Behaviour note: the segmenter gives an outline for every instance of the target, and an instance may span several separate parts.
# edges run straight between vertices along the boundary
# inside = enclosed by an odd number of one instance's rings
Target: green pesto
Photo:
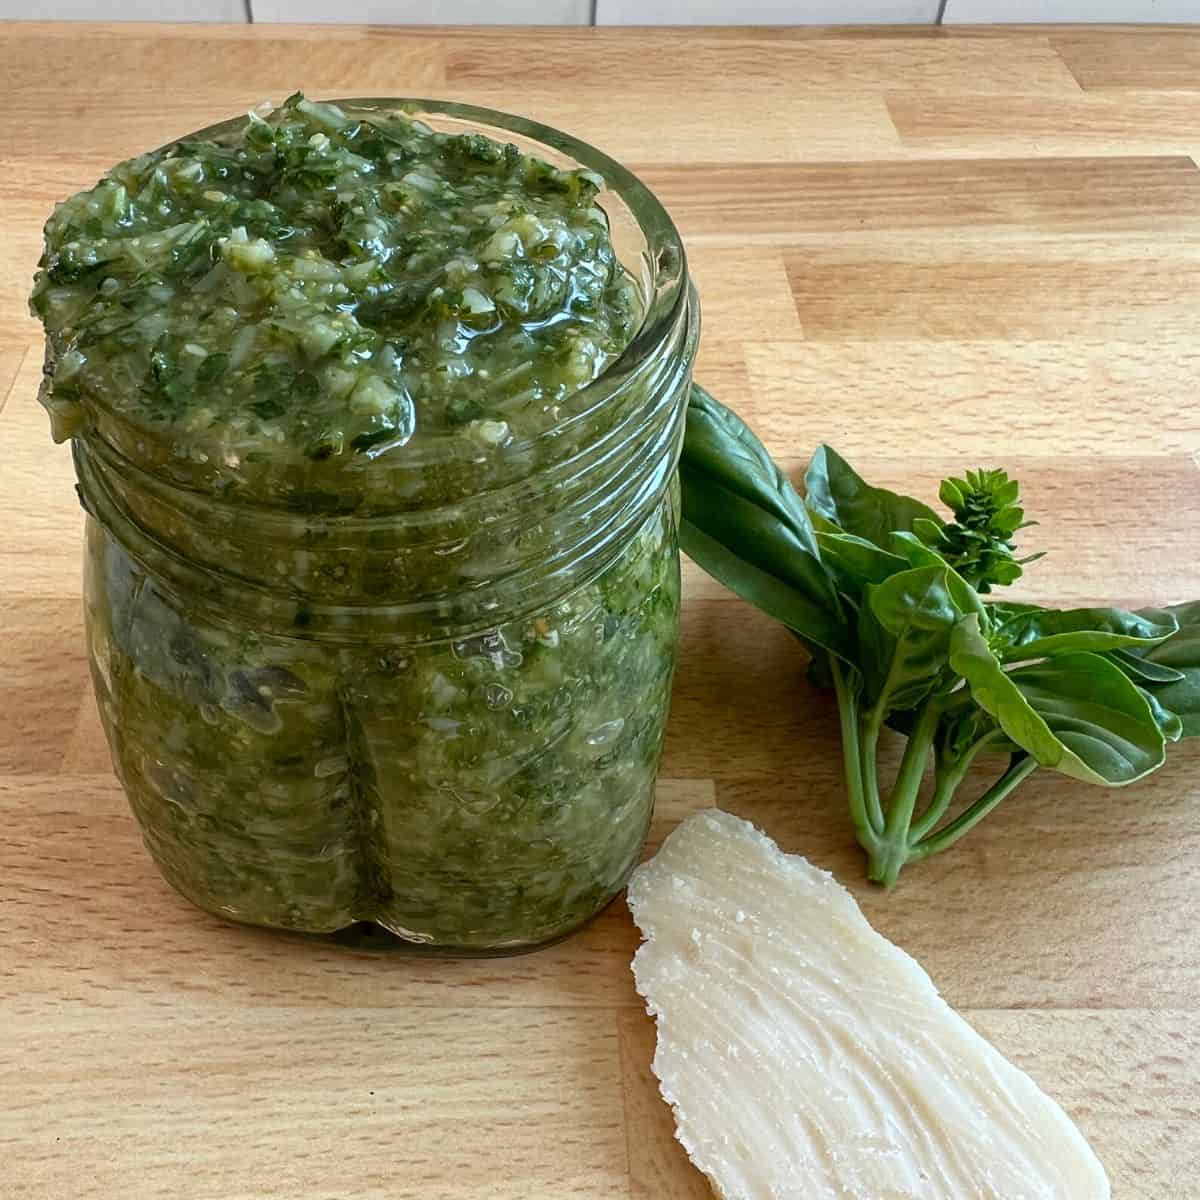
[[[89,525],[84,587],[92,674],[113,759],[149,848],[169,882],[202,907],[237,921],[326,933],[365,919],[428,947],[478,953],[536,945],[570,932],[616,894],[637,858],[651,814],[678,627],[677,489],[669,486],[689,365],[623,389],[603,410],[571,416],[570,399],[622,354],[641,323],[640,290],[616,259],[594,174],[558,168],[478,134],[445,134],[397,112],[347,110],[294,97],[278,109],[128,161],[54,211],[32,300],[48,334],[44,402],[57,438],[72,438]]]
[[[44,395],[59,437],[70,436],[91,411],[134,427],[136,457],[158,454],[178,481],[299,499],[323,486],[327,508],[342,476],[408,445],[454,433],[487,451],[536,435],[557,423],[561,402],[598,374],[626,345],[640,317],[637,291],[612,250],[605,213],[595,202],[601,179],[585,170],[563,170],[478,134],[446,134],[396,112],[350,113],[296,96],[272,112],[207,139],[187,139],[120,164],[93,188],[61,203],[46,225],[46,248],[31,301],[47,332],[49,359]]]
[[[596,580],[534,615],[464,638],[422,647],[321,644],[280,637],[199,615],[153,584],[108,534],[92,521],[85,584],[94,683],[116,766],[152,852],[170,883],[200,906],[237,920],[312,932],[334,931],[360,920],[371,920],[415,942],[470,951],[530,946],[566,934],[612,899],[635,864],[648,826],[674,660],[679,594],[675,509],[669,496],[618,559]]]

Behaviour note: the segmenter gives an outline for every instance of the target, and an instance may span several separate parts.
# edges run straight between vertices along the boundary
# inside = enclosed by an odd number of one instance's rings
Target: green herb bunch
[[[1010,584],[1021,576],[1023,565],[1042,557],[1039,553],[1019,560],[1014,557],[1015,546],[1011,539],[1017,531],[1035,523],[1023,521],[1023,510],[1018,504],[1019,484],[1001,470],[968,471],[965,479],[951,478],[942,482],[938,498],[953,512],[955,520],[947,524],[925,518],[914,518],[913,532],[939,554],[981,593],[989,593],[994,585]]]
[[[811,653],[810,679],[835,691],[839,703],[846,787],[857,837],[867,854],[869,878],[890,887],[903,867],[952,846],[1040,766],[1101,786],[1124,786],[1159,768],[1168,742],[1200,734],[1200,601],[1165,609],[1055,609],[990,600],[991,589],[1014,582],[1032,558],[1016,559],[1013,536],[1025,523],[1017,483],[1001,471],[975,471],[943,482],[939,496],[954,516],[950,522],[916,499],[871,486],[828,446],[819,447],[807,471],[803,500],[748,426],[697,385],[691,394],[680,473],[683,496],[682,546],[696,562],[731,590],[789,627]],[[907,738],[900,766],[889,787],[880,784],[876,757],[885,724]],[[1005,765],[979,796],[962,804],[957,793],[977,757],[1002,755]],[[932,788],[922,785],[932,763]]]

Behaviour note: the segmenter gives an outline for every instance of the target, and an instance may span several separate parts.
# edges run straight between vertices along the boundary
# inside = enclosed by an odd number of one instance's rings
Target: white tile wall
[[[139,20],[241,23],[251,5],[255,21],[304,23],[586,25],[592,20],[593,0],[0,0],[0,20]],[[595,0],[595,20],[600,25],[771,24],[928,24],[936,22],[939,0]],[[1200,0],[948,0],[943,18],[945,24],[1079,22],[1200,23]]]
[[[943,19],[944,24],[994,23],[1100,22],[1129,23],[1200,23],[1200,0],[948,0]]]
[[[597,0],[596,24],[660,25],[707,24],[858,24],[933,23],[937,17],[938,0]]]
[[[408,24],[538,24],[542,25],[589,24],[591,19],[591,0],[251,0],[254,21],[261,22]]]
[[[245,0],[0,0],[0,20],[121,20],[140,21],[241,23],[247,20]]]

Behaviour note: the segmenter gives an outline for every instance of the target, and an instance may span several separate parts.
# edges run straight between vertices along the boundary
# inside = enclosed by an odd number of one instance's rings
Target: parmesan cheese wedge
[[[918,963],[871,928],[849,891],[800,856],[787,855],[750,823],[711,809],[686,819],[629,882],[628,903],[645,938],[632,963],[637,987],[658,1023],[654,1068],[664,1097],[674,1109],[678,1139],[724,1200],[1105,1200],[1111,1193],[1105,1172],[1084,1138],[1060,1107],[948,1006]]]

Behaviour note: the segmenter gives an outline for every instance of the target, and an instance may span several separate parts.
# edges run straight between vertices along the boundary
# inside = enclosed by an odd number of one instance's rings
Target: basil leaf
[[[806,502],[809,509],[846,533],[862,537],[881,546],[886,545],[888,534],[898,530],[910,531],[917,519],[931,522],[940,527],[943,523],[932,509],[916,500],[884,489],[870,486],[830,447],[823,445],[815,453],[805,476]]]
[[[976,702],[997,721],[1006,735],[1042,765],[1087,782],[1117,787],[1131,782],[1158,768],[1165,758],[1164,736],[1146,699],[1115,665],[1096,654],[1073,653],[1039,664],[1006,672],[979,629],[979,617],[972,613],[956,625],[951,638],[950,665],[966,679]]]
[[[887,540],[893,552],[906,560],[910,566],[915,567],[939,564],[948,565],[944,557],[921,540],[914,532],[901,530],[892,532]]]
[[[907,570],[909,565],[905,559],[888,553],[866,539],[842,533],[827,533],[818,531],[816,535],[823,563],[833,571],[840,590],[857,602],[865,586],[879,584],[894,574]]]
[[[953,598],[961,613],[975,612],[980,613],[984,629],[990,629],[990,620],[976,591],[940,554],[923,544],[915,534],[905,531],[898,531],[891,534],[889,540],[896,554],[904,556],[912,567],[939,566],[946,570],[947,585]]]
[[[737,594],[790,627],[805,640],[845,657],[851,648],[833,581],[821,560],[818,544],[802,501],[750,428],[698,385],[692,385],[686,417],[685,438],[679,468],[682,497],[681,546],[702,567]]]
[[[689,397],[682,460],[697,482],[704,480],[713,486],[720,486],[770,514],[787,527],[802,550],[819,564],[820,554],[805,505],[788,479],[773,461],[759,439],[735,413],[720,403],[698,384],[693,384]],[[833,596],[828,577],[819,568],[812,574],[815,591]]]
[[[1034,604],[1009,601],[995,601],[988,600],[983,603],[995,626],[999,627],[1005,624],[1010,620],[1020,615],[1044,611],[1043,606]]]
[[[721,512],[721,497],[689,484],[682,471],[685,515],[680,526],[680,547],[702,568],[730,590],[797,633],[804,640],[850,660],[850,645],[841,618],[810,598],[787,574],[794,565],[795,549],[788,550],[777,530],[758,528],[759,539],[752,543],[742,543],[740,534],[731,542],[740,548],[736,552],[721,540],[730,534],[732,522],[744,521],[742,528],[755,523],[753,519],[745,521],[729,509],[746,502],[725,495],[726,509]],[[741,552],[748,545],[752,554],[770,558],[772,550],[777,553],[778,574],[770,565],[762,565]]]
[[[949,663],[950,636],[963,614],[951,594],[945,564],[903,571],[876,585],[867,585],[859,621],[860,660],[866,677],[868,699],[894,709],[912,708],[932,692]]]
[[[1110,652],[1106,656],[1136,683],[1160,684],[1173,682],[1186,678],[1186,674],[1174,668],[1147,661],[1135,653],[1123,648],[1119,648]]]
[[[911,524],[911,532],[916,539],[931,548],[935,546],[940,542],[943,523],[940,518],[931,519],[924,517],[915,517]]]
[[[1062,610],[1040,609],[1017,614],[996,629],[996,637],[1005,644],[1000,658],[1006,662],[1045,657],[1079,651],[1104,652],[1127,647],[1150,647],[1168,638],[1178,628],[1175,619],[1168,613],[1159,611],[1152,617],[1115,608]]]
[[[1057,769],[1085,780],[1118,786],[1137,780],[1157,769],[1165,759],[1164,732],[1142,689],[1131,683],[1120,670],[1097,654],[1081,653],[1064,655],[1033,666],[1019,668],[1010,675],[1028,701],[1076,761],[1064,760]]]
[[[1146,666],[1164,668],[1181,673],[1182,677],[1153,689],[1156,700],[1181,718],[1183,738],[1200,736],[1200,600],[1186,604],[1172,606],[1166,610],[1177,620],[1179,627],[1176,633],[1150,650],[1137,653]],[[1154,614],[1162,610],[1148,610]]]
[[[1181,717],[1160,703],[1153,691],[1145,687],[1135,684],[1149,705],[1151,712],[1165,739],[1171,742],[1178,742],[1183,736],[1183,722]]]

